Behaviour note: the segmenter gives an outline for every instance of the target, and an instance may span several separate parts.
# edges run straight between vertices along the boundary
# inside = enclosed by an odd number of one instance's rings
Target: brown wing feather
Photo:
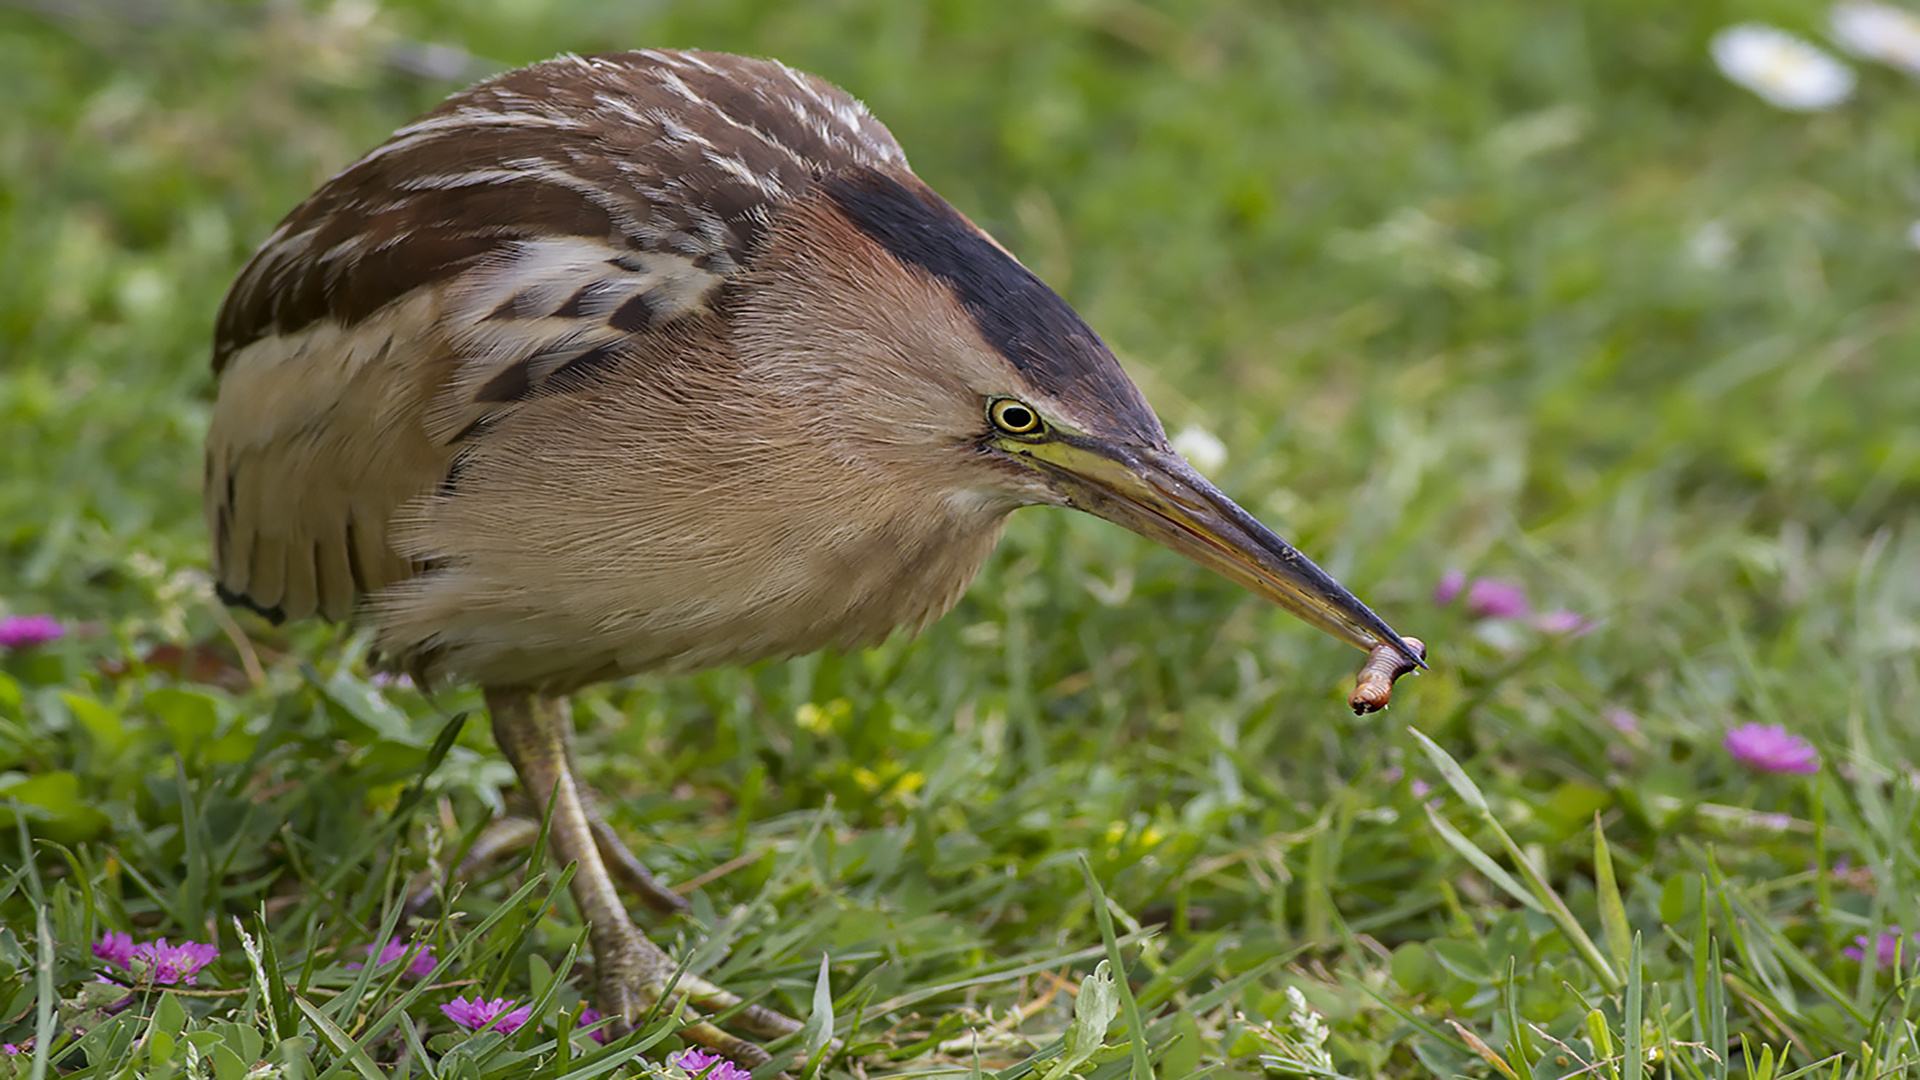
[[[360,598],[407,578],[415,569],[390,546],[392,520],[400,507],[447,482],[463,441],[482,436],[489,421],[541,394],[594,392],[593,375],[628,342],[708,307],[720,284],[749,265],[775,205],[806,192],[821,174],[857,166],[906,168],[904,156],[885,128],[846,93],[776,63],[708,53],[645,51],[587,58],[563,57],[499,77],[451,97],[330,181],[286,218],[242,271],[218,317],[212,363],[222,381],[208,437],[205,499],[217,581],[224,597],[276,616],[346,618]]]

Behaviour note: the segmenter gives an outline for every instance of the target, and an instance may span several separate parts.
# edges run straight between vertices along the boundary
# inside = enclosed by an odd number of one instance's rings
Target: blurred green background
[[[215,939],[227,951],[183,1021],[197,1031],[259,1015],[233,917],[311,973],[359,956],[407,874],[446,864],[510,776],[472,721],[415,803],[406,799],[441,725],[477,698],[371,686],[351,632],[223,621],[208,591],[198,491],[212,317],[234,272],[284,212],[407,118],[473,79],[560,52],[689,46],[775,57],[848,88],[892,128],[921,176],[1050,281],[1110,342],[1174,432],[1198,425],[1227,447],[1214,478],[1435,654],[1387,716],[1355,720],[1342,704],[1357,657],[1168,554],[1086,517],[1026,510],[962,607],[915,642],[675,681],[644,679],[580,696],[582,744],[613,820],[673,882],[738,858],[663,942],[726,941],[716,976],[805,1014],[824,950],[847,1044],[910,1047],[861,1068],[968,1072],[957,1038],[973,1030],[987,1069],[1050,1068],[1073,999],[1017,968],[1102,945],[1081,855],[1121,918],[1166,928],[1123,949],[1160,1075],[1254,1075],[1307,1040],[1282,991],[1297,985],[1332,1026],[1330,1069],[1352,1076],[1620,1071],[1624,1046],[1655,1046],[1681,1075],[1746,1073],[1739,1037],[1857,1076],[1913,1073],[1912,986],[1842,950],[1920,918],[1920,666],[1920,311],[1911,302],[1920,201],[1920,86],[1866,62],[1853,101],[1818,115],[1777,111],[1716,73],[1706,43],[1727,24],[1759,18],[1819,40],[1829,9],[1817,3],[1297,3],[1092,0],[597,3],[574,0],[38,3],[0,9],[0,614],[52,613],[70,626],[61,642],[0,657],[0,973],[0,1037],[32,1032],[36,917],[58,932],[57,986],[78,986],[102,928]],[[572,911],[510,896],[510,881],[477,885],[432,934],[445,951],[496,909],[526,931],[461,953],[473,979],[525,997],[578,930]],[[1577,960],[1567,928],[1509,894],[1428,819],[1427,799],[1469,844],[1498,853],[1497,820],[1625,971],[1624,925],[1644,935],[1632,996]],[[1539,610],[1566,609],[1598,625],[1574,636],[1432,600],[1448,569],[1524,583]],[[1777,723],[1820,749],[1818,776],[1756,774],[1722,752],[1728,727]],[[1486,818],[1446,788],[1409,724],[1457,757],[1492,802]],[[1613,846],[1621,922],[1591,843],[1597,814]],[[381,1069],[404,1054],[390,1030],[366,1041]],[[466,1052],[437,1043],[408,1067],[433,1071]],[[327,1042],[257,1051],[332,1062]],[[1093,965],[1085,952],[1052,965],[1075,984]],[[522,1066],[472,1052],[481,1074]],[[1449,1020],[1490,1043],[1493,1066]]]

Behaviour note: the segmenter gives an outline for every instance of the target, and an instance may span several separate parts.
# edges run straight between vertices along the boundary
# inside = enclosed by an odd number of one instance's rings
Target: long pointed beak
[[[1053,478],[1075,507],[1120,524],[1230,579],[1332,636],[1366,651],[1387,643],[1424,669],[1420,656],[1389,625],[1325,571],[1227,497],[1176,453],[1128,447],[1078,435],[1058,435],[1044,442],[1007,444],[1004,448]]]

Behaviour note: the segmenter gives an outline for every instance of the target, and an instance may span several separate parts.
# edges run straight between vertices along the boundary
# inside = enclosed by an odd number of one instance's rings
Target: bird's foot
[[[603,931],[597,923],[591,932],[598,982],[598,1004],[603,1014],[622,1018],[627,1025],[637,1023],[660,1007],[675,1010],[686,1007],[709,1016],[718,1016],[762,1040],[772,1040],[800,1031],[800,1022],[767,1007],[745,1003],[736,995],[698,977],[677,969],[673,961],[663,950],[639,933],[629,920],[619,919],[622,924]],[[768,1053],[758,1045],[721,1029],[713,1020],[695,1019],[680,1030],[680,1036],[718,1053],[749,1069],[769,1061]]]
[[[743,1002],[740,998],[682,969],[637,929],[620,894],[622,884],[659,910],[684,911],[686,903],[650,875],[590,807],[573,762],[570,719],[560,701],[516,689],[489,687],[486,694],[496,740],[515,768],[527,799],[539,802],[544,811],[529,818],[548,821],[551,853],[559,863],[575,865],[570,890],[585,919],[597,974],[599,1007],[622,1031],[657,1014],[688,1023],[680,1032],[684,1037],[752,1067],[771,1060],[763,1048],[720,1029],[714,1019],[734,1025],[759,1038],[777,1038],[798,1032],[800,1024],[778,1012]],[[497,856],[502,844],[490,841],[487,852]],[[689,1018],[687,1012],[704,1013],[708,1018]]]
[[[660,1008],[721,1016],[758,1039],[771,1040],[799,1031],[801,1023],[777,1011],[743,1002],[737,995],[678,969],[669,956],[641,933],[622,907],[590,913],[599,1009],[624,1031]],[[653,875],[596,812],[585,810],[595,848],[611,880],[661,915],[681,914],[689,910],[689,903]],[[485,827],[459,863],[454,881],[474,881],[500,865],[503,861],[532,847],[539,835],[541,822],[516,808]],[[683,1037],[751,1069],[770,1059],[760,1046],[722,1030],[711,1020],[695,1019],[679,1032]],[[438,892],[438,881],[430,877],[417,885],[408,902],[407,915],[414,918],[429,907]],[[600,929],[603,923],[615,924],[604,933]]]

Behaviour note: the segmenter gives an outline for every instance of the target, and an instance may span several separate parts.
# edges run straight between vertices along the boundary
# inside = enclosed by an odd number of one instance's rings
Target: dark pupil
[[[1001,418],[1003,425],[1013,430],[1025,430],[1033,424],[1033,416],[1028,409],[1018,406],[1009,406],[1002,409]]]

